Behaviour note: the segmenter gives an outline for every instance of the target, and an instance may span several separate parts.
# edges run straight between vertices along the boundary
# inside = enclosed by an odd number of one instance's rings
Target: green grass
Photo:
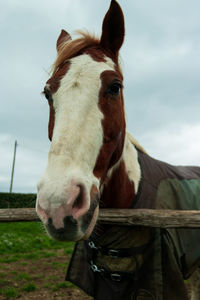
[[[23,293],[27,293],[36,291],[42,286],[49,289],[51,292],[54,291],[62,290],[68,287],[72,287],[69,283],[63,282],[59,283],[59,280],[63,280],[61,277],[49,274],[45,274],[46,276],[42,273],[37,273],[37,263],[40,264],[40,262],[45,266],[51,267],[48,270],[60,270],[64,277],[66,270],[67,260],[66,263],[61,263],[60,260],[56,261],[57,258],[69,256],[73,252],[74,243],[70,242],[60,242],[52,240],[46,233],[41,223],[37,222],[15,222],[11,223],[0,223],[0,294],[7,299],[16,299]],[[20,267],[16,270],[11,268],[16,264]],[[31,266],[31,275],[24,270],[30,270],[30,264]]]
[[[53,257],[57,257],[57,253],[50,252],[46,252],[42,251],[41,253],[40,251],[40,255],[45,258]],[[70,250],[70,255],[72,252],[70,248]]]
[[[8,280],[4,279],[0,279],[0,286],[2,287],[6,286],[5,287],[9,285],[10,282]]]
[[[51,262],[52,267],[57,268],[64,268],[62,267],[66,268],[66,264],[65,263],[61,263],[54,261],[56,262]]]
[[[8,263],[13,262],[18,260],[18,256],[17,258],[14,254],[14,256],[4,255],[3,257],[1,253],[0,262],[0,263],[4,263],[2,262]]]
[[[30,274],[26,273],[22,273],[18,274],[15,278],[17,280],[28,281],[32,280],[32,276]]]
[[[40,258],[42,253],[43,257],[57,256],[53,251],[55,249],[63,249],[65,254],[71,254],[73,249],[74,243],[70,242],[59,242],[55,241],[48,237],[41,223],[37,222],[18,222],[14,223],[0,223],[0,262],[8,262],[16,261],[22,258],[33,260],[37,259],[39,254]]]
[[[58,276],[56,276],[52,275],[54,276],[49,276],[45,277],[45,280],[48,281],[53,281],[58,279]]]
[[[18,297],[19,293],[14,287],[6,287],[8,288],[4,288],[0,290],[0,294],[1,294],[7,298],[9,299]]]
[[[64,289],[68,287],[68,286],[67,282],[62,282],[60,283],[59,283],[55,285],[52,287],[52,291],[58,291],[60,289]]]
[[[10,271],[10,274],[13,275],[18,275],[18,271]],[[4,273],[3,275],[5,276]]]
[[[32,282],[29,283],[23,286],[22,290],[28,292],[32,292],[36,290],[37,288],[37,286]]]

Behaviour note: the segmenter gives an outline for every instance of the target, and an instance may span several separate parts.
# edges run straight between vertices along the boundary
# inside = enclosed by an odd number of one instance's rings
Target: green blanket
[[[157,228],[131,227],[133,228],[113,226],[104,234],[92,241],[93,248],[88,243],[88,241],[81,241],[77,243],[71,261],[66,278],[77,285],[96,300],[109,300],[113,299],[118,300],[129,300],[133,299],[142,300],[188,300],[186,289],[184,283],[184,279],[189,277],[192,272],[200,265],[200,229],[170,229],[164,230]],[[200,167],[176,167],[159,161],[138,150],[138,155],[142,173],[142,177],[137,196],[131,208],[171,209],[196,210],[200,209]],[[113,249],[122,255],[117,256],[113,254]]]

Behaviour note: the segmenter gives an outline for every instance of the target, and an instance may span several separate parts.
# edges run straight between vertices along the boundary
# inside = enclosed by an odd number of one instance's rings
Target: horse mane
[[[144,148],[140,145],[138,141],[134,138],[132,136],[129,132],[126,132],[126,134],[131,143],[139,150],[144,153],[147,154],[147,153]]]
[[[53,65],[52,71],[53,75],[54,75],[57,70],[62,63],[71,58],[75,56],[80,52],[89,47],[98,46],[99,46],[100,42],[100,40],[93,35],[92,35],[87,32],[80,31],[76,31],[76,33],[80,35],[80,37],[76,39],[72,40],[71,39],[61,45],[61,46],[58,52],[58,55]]]

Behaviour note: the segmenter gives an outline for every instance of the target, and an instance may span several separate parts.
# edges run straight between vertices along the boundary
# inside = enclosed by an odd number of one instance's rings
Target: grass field
[[[17,223],[0,223],[0,299],[12,299],[16,298],[23,299],[51,299],[51,294],[54,300],[57,296],[58,299],[88,299],[88,297],[81,294],[81,298],[76,298],[76,294],[80,292],[70,283],[65,281],[65,276],[70,257],[73,250],[74,244],[70,242],[57,242],[49,238],[45,232],[43,226],[38,222],[21,222]],[[67,298],[67,293],[71,297]]]
[[[74,244],[69,242],[57,242],[49,238],[45,232],[43,226],[38,222],[24,222],[22,223],[0,223],[0,300],[10,299],[33,300],[31,299],[38,300],[42,299],[47,300],[63,299],[68,300],[88,300],[92,298],[89,297],[70,283],[65,281],[65,275],[70,259]]]

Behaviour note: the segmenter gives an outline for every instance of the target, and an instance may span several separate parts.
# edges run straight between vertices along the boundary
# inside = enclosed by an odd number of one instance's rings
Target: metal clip
[[[111,273],[110,276],[112,280],[117,282],[121,281],[121,275],[116,273]]]
[[[108,255],[114,258],[120,257],[119,256],[119,251],[118,250],[110,249],[108,251]]]
[[[97,266],[93,264],[92,266],[91,264],[91,268],[93,272],[99,272],[99,270]]]
[[[98,266],[93,263],[93,261],[90,261],[90,264],[92,265],[90,265],[93,272],[97,272],[100,273],[104,271],[103,269],[99,269]]]
[[[93,241],[89,241],[91,242],[88,242],[89,247],[92,249],[96,249],[97,250],[98,249],[95,245]]]

